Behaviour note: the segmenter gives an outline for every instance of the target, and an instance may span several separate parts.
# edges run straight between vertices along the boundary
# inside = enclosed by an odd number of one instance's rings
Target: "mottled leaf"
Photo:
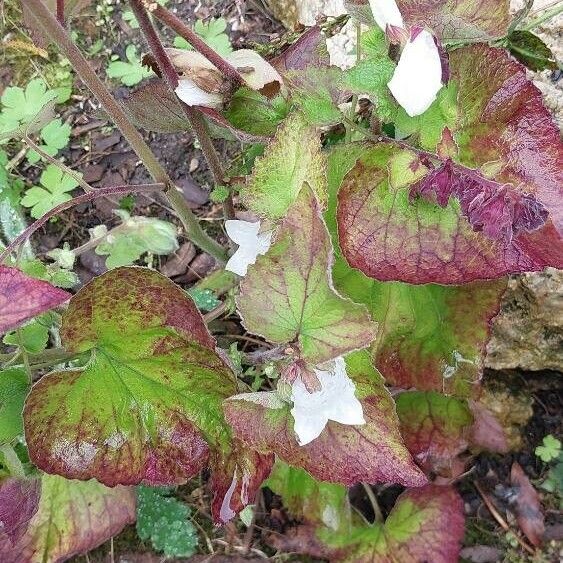
[[[330,529],[307,526],[300,527],[297,534],[288,538],[281,537],[274,542],[276,547],[308,554],[337,563],[419,563],[423,562],[442,563],[452,563],[458,560],[464,529],[463,502],[461,498],[453,488],[429,485],[425,487],[407,490],[400,496],[385,522],[371,525],[355,525],[351,531],[336,532]]]
[[[310,67],[327,67],[330,63],[325,38],[321,30],[318,26],[314,26],[307,29],[297,40],[297,41],[284,50],[281,54],[269,61],[283,77],[287,71],[298,70],[304,70]]]
[[[25,398],[29,390],[29,386],[28,377],[25,369],[20,367],[12,367],[4,370],[0,370],[0,445],[10,442],[19,435],[23,433],[23,429],[22,412]]]
[[[91,358],[84,368],[50,373],[35,384],[26,402],[24,413],[26,437],[32,461],[43,470],[73,478],[87,479],[93,477],[110,486],[117,484],[179,484],[196,474],[206,465],[210,452],[230,468],[246,461],[244,449],[233,452],[230,432],[220,408],[222,400],[236,392],[235,376],[215,352],[215,344],[193,302],[182,289],[157,272],[141,268],[119,268],[96,278],[75,296],[63,318],[61,336],[66,349],[73,352],[91,351]],[[234,489],[229,493],[237,499],[240,494],[251,497],[254,491]]]
[[[10,477],[0,481],[0,555],[2,554],[3,546],[3,542],[9,542],[10,547],[17,543],[25,533],[30,520],[38,510],[41,485],[40,479],[27,479]]]
[[[515,490],[514,498],[511,499],[512,505],[512,510],[515,512],[518,524],[521,529],[533,545],[537,546],[541,545],[545,529],[544,520],[538,493],[535,489],[519,464],[515,461],[512,466],[510,478],[512,486]]]
[[[305,470],[291,466],[278,459],[275,464],[271,474],[264,484],[282,498],[283,505],[291,514],[295,518],[308,523],[322,525],[334,530],[349,529],[352,517],[351,509],[348,499],[348,492],[347,488],[339,484],[323,482],[315,479]]]
[[[96,547],[118,533],[127,525],[135,521],[135,495],[133,489],[120,486],[110,489],[93,480],[85,482],[67,480],[59,476],[43,475],[29,483],[24,480],[20,487],[40,488],[39,504],[34,514],[28,522],[25,531],[13,545],[7,542],[3,542],[0,534],[0,560],[4,563],[32,563],[36,562],[53,563],[66,560],[75,555],[84,553]],[[20,512],[22,506],[21,501],[16,494],[6,508],[10,515]]]
[[[256,159],[253,173],[247,184],[241,188],[241,196],[244,204],[258,215],[272,219],[281,219],[296,199],[305,184],[313,190],[324,208],[326,201],[326,185],[325,158],[321,151],[320,139],[315,129],[310,126],[301,114],[295,113],[286,119],[277,131],[275,138],[267,148],[263,156]]]
[[[273,452],[287,463],[304,469],[317,479],[349,485],[364,481],[369,483],[394,482],[409,486],[421,486],[426,480],[414,464],[400,437],[394,404],[379,375],[371,366],[368,354],[362,350],[346,357],[348,375],[355,382],[356,396],[362,404],[366,424],[353,426],[329,421],[319,437],[304,446],[299,446],[293,427],[294,421],[290,411],[291,405],[280,400],[275,393],[256,393],[237,395],[224,402],[225,413],[238,438],[259,451]]]
[[[432,472],[445,476],[452,476],[453,465],[455,458],[467,448],[470,429],[473,422],[473,417],[466,401],[446,396],[436,392],[409,391],[399,394],[395,400],[403,438],[407,447],[419,465],[428,473]]]
[[[17,269],[0,265],[0,333],[4,333],[19,326],[26,320],[60,305],[70,298],[70,294],[47,283],[27,276]]]
[[[563,266],[563,247],[557,230],[563,228],[562,168],[563,156],[557,130],[550,115],[543,105],[541,94],[526,78],[524,69],[500,50],[477,45],[453,51],[450,58],[453,87],[457,90],[456,120],[446,119],[452,138],[449,148],[457,151],[450,164],[445,156],[437,166],[433,157],[389,143],[380,143],[368,150],[345,179],[339,195],[338,217],[341,247],[348,262],[370,276],[383,280],[399,280],[414,283],[464,283],[478,279],[491,279],[515,272],[541,270],[548,265]],[[442,138],[434,132],[430,138],[436,142]]]
[[[328,232],[320,214],[318,203],[310,190],[306,187],[301,193],[278,228],[273,244],[266,255],[258,257],[255,265],[249,267],[248,273],[242,281],[237,304],[246,329],[276,343],[289,343],[297,340],[302,357],[314,364],[332,359],[348,351],[367,347],[375,337],[376,326],[369,317],[365,308],[339,296],[332,287],[331,276],[329,269],[332,256],[332,248]]]
[[[509,0],[480,0],[476,2],[472,0],[398,0],[397,3],[406,25],[428,26],[444,42],[448,42],[478,39],[484,41],[503,36],[506,32],[510,23]]]

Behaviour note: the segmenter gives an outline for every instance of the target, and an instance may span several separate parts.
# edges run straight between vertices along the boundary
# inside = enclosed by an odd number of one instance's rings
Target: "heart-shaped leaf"
[[[126,525],[135,521],[135,494],[132,488],[119,486],[114,488],[108,488],[93,480],[85,482],[70,480],[57,476],[44,474],[39,478],[17,480],[21,491],[33,490],[32,498],[39,495],[38,506],[24,526],[25,530],[13,544],[0,532],[0,560],[4,563],[33,563],[39,561],[50,563],[67,560],[74,555],[86,552],[96,547],[120,532]],[[8,499],[6,505],[2,505],[9,519],[18,518],[24,498],[17,494]],[[0,496],[4,487],[13,487],[14,479],[0,484]]]
[[[8,331],[17,327],[26,320],[55,307],[59,306],[71,297],[69,293],[57,288],[46,282],[29,277],[17,269],[0,265],[0,334]]]
[[[274,139],[267,148],[263,156],[256,160],[253,173],[246,186],[241,187],[241,196],[244,204],[251,210],[260,216],[276,220],[282,218],[306,184],[313,190],[323,207],[326,202],[326,161],[321,149],[320,139],[315,129],[310,126],[301,113],[294,113],[285,120],[278,130]]]
[[[227,419],[240,439],[251,447],[264,452],[274,451],[281,459],[294,466],[303,468],[317,479],[351,485],[364,481],[369,483],[384,482],[394,482],[409,486],[422,486],[427,480],[414,464],[400,437],[394,403],[384,385],[381,376],[372,368],[367,352],[361,351],[346,356],[347,373],[356,386],[356,396],[362,404],[366,424],[351,426],[329,421],[319,437],[304,446],[299,445],[293,428],[294,421],[290,411],[291,405],[282,401],[275,393],[254,393],[238,395],[225,401],[224,406]]]
[[[470,0],[398,0],[397,3],[406,25],[417,25],[429,27],[443,42],[474,40],[488,41],[493,38],[502,37],[506,32],[510,23],[509,0],[485,0],[477,3]]]
[[[365,308],[339,296],[332,287],[330,269],[332,257],[332,248],[328,232],[320,213],[319,205],[310,189],[304,188],[280,225],[272,245],[265,255],[258,257],[255,265],[249,267],[248,273],[242,281],[237,303],[245,329],[276,343],[289,343],[297,340],[301,357],[314,364],[321,363],[350,351],[368,346],[375,337],[376,325],[371,320]]]
[[[543,104],[540,92],[526,78],[523,67],[509,58],[504,51],[477,44],[451,53],[451,88],[457,89],[457,112],[450,131],[444,131],[442,138],[450,137],[447,156],[443,154],[443,146],[433,148],[444,156],[423,154],[392,142],[380,143],[369,148],[346,177],[339,195],[338,221],[341,248],[348,262],[370,276],[382,280],[399,280],[414,283],[464,283],[478,279],[492,279],[516,272],[540,270],[549,265],[563,266],[563,247],[558,230],[562,229],[563,215],[561,204],[561,163],[563,156],[557,129]],[[427,140],[441,137],[432,134]]]
[[[429,485],[421,488],[407,490],[400,495],[385,522],[371,525],[361,524],[354,525],[351,530],[345,529],[337,531],[326,527],[300,526],[294,533],[270,538],[276,548],[304,553],[338,563],[388,563],[392,562],[411,563],[429,562],[436,563],[452,563],[459,558],[460,546],[464,531],[463,501],[454,488]]]
[[[63,319],[61,334],[65,346],[69,351],[82,352],[91,351],[91,358],[85,368],[50,373],[35,384],[26,402],[24,413],[26,436],[31,458],[40,469],[72,478],[87,479],[93,477],[110,486],[118,484],[179,484],[196,474],[206,465],[211,451],[217,481],[232,480],[234,470],[245,475],[251,470],[258,475],[270,469],[271,459],[249,454],[245,449],[233,449],[231,434],[222,414],[221,401],[236,392],[235,376],[215,352],[215,344],[192,300],[177,286],[156,271],[140,268],[117,268],[95,279],[73,298]],[[215,494],[229,493],[229,505],[235,510],[255,493],[242,478],[236,487],[216,487]]]

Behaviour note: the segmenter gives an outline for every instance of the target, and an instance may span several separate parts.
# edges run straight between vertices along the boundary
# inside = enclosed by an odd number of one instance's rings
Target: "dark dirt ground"
[[[546,467],[534,454],[534,449],[547,434],[562,437],[563,381],[558,373],[502,373],[489,371],[485,375],[485,386],[491,389],[508,389],[510,393],[529,398],[534,414],[518,431],[522,440],[517,450],[505,455],[478,454],[469,461],[467,472],[457,485],[465,501],[467,522],[466,546],[490,546],[497,551],[499,561],[520,562],[528,561],[545,562],[558,560],[556,545],[549,546],[533,558],[529,558],[506,534],[484,503],[473,483],[478,482],[485,493],[491,498],[514,532],[518,530],[514,519],[506,516],[507,501],[503,492],[510,488],[510,467],[516,460],[535,484],[545,477]],[[62,117],[74,127],[70,147],[64,156],[94,187],[151,181],[149,177],[116,129],[106,121],[88,92],[75,79],[73,103],[66,104]],[[180,494],[196,512],[194,521],[200,533],[200,548],[203,555],[189,561],[222,561],[221,553],[250,560],[310,561],[305,556],[276,555],[266,540],[271,533],[283,533],[293,523],[278,498],[266,489],[258,500],[254,525],[248,531],[240,523],[214,528],[208,513],[209,500],[203,481],[194,481],[180,489]],[[158,158],[181,187],[195,213],[209,221],[215,234],[219,233],[220,206],[209,202],[211,180],[202,155],[189,133],[171,135],[146,133],[146,138]],[[229,22],[230,37],[234,46],[239,48],[258,43],[269,43],[285,32],[260,1],[189,1],[178,4],[178,15],[193,23],[195,13],[199,19],[222,16]],[[34,239],[39,255],[67,241],[74,248],[89,240],[88,229],[100,224],[115,225],[118,221],[112,213],[115,203],[100,199],[93,203],[76,207],[62,214],[57,222],[48,224]],[[122,55],[126,44],[133,42],[142,47],[139,31],[130,29],[121,17],[122,5],[118,5],[103,29],[94,25],[91,19],[79,17],[74,23],[84,34],[82,48],[88,48],[98,37],[103,37],[106,48]],[[133,525],[87,556],[74,557],[72,561],[124,561],[151,563],[162,560],[137,538]],[[5,51],[1,56],[0,85],[24,79],[34,70],[21,57]],[[556,540],[563,539],[561,510],[553,496],[540,492],[545,511],[548,536]],[[214,262],[202,254],[196,254],[173,279],[189,284],[210,272]],[[136,214],[163,218],[180,224],[174,213],[157,199],[138,196],[134,210]],[[92,252],[82,255],[78,269],[81,281],[85,283],[104,270],[103,260]],[[374,487],[384,516],[388,513],[401,487]],[[363,490],[359,487],[352,492],[353,503],[369,518],[373,518],[373,511]],[[227,161],[236,157],[241,147],[220,141],[218,148]],[[37,178],[37,168],[23,164],[17,170],[29,182]],[[244,331],[232,318],[223,318],[229,329],[244,337]],[[107,62],[107,52],[93,59],[99,70]],[[127,96],[128,88],[115,87],[117,98]],[[17,8],[7,5],[9,16],[17,17]],[[7,33],[18,34],[18,29],[8,27]],[[208,553],[215,553],[216,557],[208,559]]]

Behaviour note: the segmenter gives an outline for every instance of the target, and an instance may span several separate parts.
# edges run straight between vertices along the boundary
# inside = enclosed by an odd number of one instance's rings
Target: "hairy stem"
[[[540,17],[536,18],[526,25],[522,26],[521,29],[527,31],[531,31],[545,22],[555,17],[563,12],[563,2],[546,11]]]
[[[155,5],[154,10],[151,5],[151,13],[157,18],[172,29],[194,47],[194,49],[207,58],[223,75],[231,80],[234,86],[239,86],[245,83],[244,79],[235,67],[234,67],[201,39],[193,30],[168,9],[163,6]]]
[[[164,47],[158,34],[149,17],[142,0],[130,0],[130,4],[149,47],[163,78],[173,93],[178,84],[179,77]],[[185,114],[201,147],[203,153],[213,177],[216,185],[222,185],[228,182],[218,154],[209,135],[206,123],[200,111],[181,102]],[[231,194],[224,207],[226,219],[234,218],[234,208]]]
[[[56,17],[58,21],[61,25],[65,25],[65,18],[64,11],[65,5],[64,0],[56,0]]]
[[[94,191],[94,188],[84,181],[81,174],[73,170],[60,161],[51,156],[44,151],[31,139],[27,136],[25,136],[22,141],[41,156],[44,160],[57,167],[65,173],[70,176],[83,188],[86,193]]]
[[[28,9],[32,18],[35,22],[57,46],[70,62],[72,66],[85,85],[89,88],[131,146],[156,182],[165,184],[168,188],[166,194],[171,204],[183,223],[188,238],[197,246],[221,262],[225,262],[226,254],[224,249],[204,232],[197,218],[192,212],[187,203],[177,190],[167,173],[141,135],[126,115],[124,109],[114,98],[72,40],[66,30],[62,27],[42,0],[21,0]]]
[[[117,186],[98,189],[76,197],[71,200],[62,203],[52,209],[28,227],[17,237],[12,241],[0,255],[0,263],[4,262],[13,251],[51,218],[60,213],[77,205],[102,197],[110,195],[123,195],[135,192],[141,192],[161,190],[165,188],[165,184],[147,184],[145,185]]]

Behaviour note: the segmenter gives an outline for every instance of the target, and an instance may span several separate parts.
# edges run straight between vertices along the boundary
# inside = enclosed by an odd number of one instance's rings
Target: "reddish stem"
[[[168,9],[163,6],[157,5],[150,11],[154,16],[167,25],[192,45],[194,49],[206,57],[223,75],[231,80],[233,84],[239,86],[245,84],[244,79],[235,67],[234,67],[213,49],[202,40],[193,30]]]
[[[0,255],[0,263],[4,262],[8,257],[20,244],[24,242],[36,231],[40,228],[51,218],[60,213],[77,205],[88,202],[92,200],[110,195],[115,195],[128,194],[134,192],[149,192],[166,189],[166,185],[161,183],[152,184],[116,186],[96,189],[95,191],[86,193],[60,204],[52,209],[28,227],[16,238],[12,241]]]
[[[64,26],[65,22],[65,16],[64,11],[65,5],[64,0],[56,0],[56,17],[59,23]]]

